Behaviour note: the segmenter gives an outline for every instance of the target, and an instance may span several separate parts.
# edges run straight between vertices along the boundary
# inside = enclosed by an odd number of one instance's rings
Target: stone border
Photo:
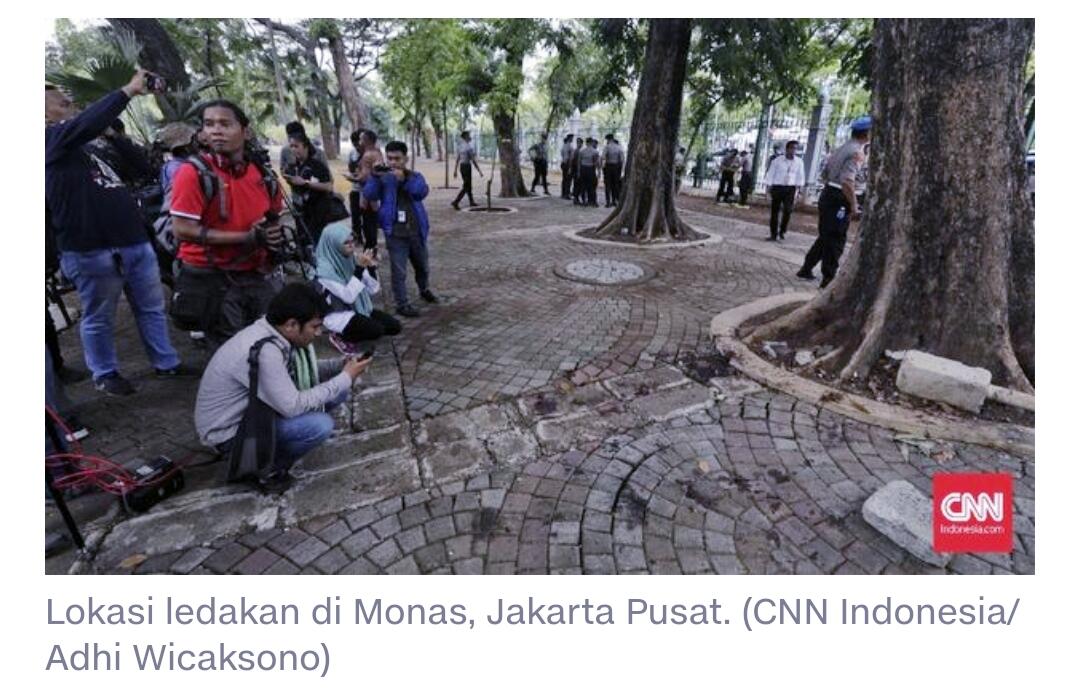
[[[801,292],[774,295],[745,304],[716,315],[711,322],[710,333],[719,348],[732,353],[732,364],[747,377],[771,388],[852,419],[909,434],[987,446],[1016,454],[1034,457],[1034,429],[1021,426],[975,421],[958,421],[881,402],[827,386],[792,373],[761,358],[736,336],[736,328],[751,318],[793,303],[803,303],[813,298],[815,294]]]
[[[503,213],[509,214],[518,212],[518,208],[507,206],[498,206],[494,205],[490,208],[499,215]],[[469,213],[493,213],[487,211],[487,207],[483,205],[477,205],[479,206],[466,208],[461,211]]]
[[[581,260],[571,260],[570,262],[566,262],[555,265],[552,268],[553,273],[560,278],[578,283],[602,287],[610,287],[614,288],[637,285],[650,280],[656,277],[658,272],[648,265],[631,262],[628,260],[613,260],[632,264],[643,270],[643,276],[635,279],[613,283],[606,283],[598,281],[586,279],[569,273],[566,269],[566,265]]]
[[[593,226],[571,228],[563,232],[563,237],[576,242],[603,246],[610,248],[623,248],[637,250],[670,250],[705,246],[717,244],[725,241],[724,237],[715,232],[696,227],[695,231],[709,236],[708,238],[684,243],[652,243],[646,245],[594,239],[581,237],[579,233]]]
[[[511,200],[516,202],[521,201],[535,201],[545,199],[549,200],[562,199],[557,195],[550,195],[536,194],[534,195],[528,195],[524,197],[498,197],[495,199],[504,200]]]

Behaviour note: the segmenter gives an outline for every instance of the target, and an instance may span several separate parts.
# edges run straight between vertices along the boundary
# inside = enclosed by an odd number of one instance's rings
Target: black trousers
[[[568,163],[562,163],[561,166],[562,175],[561,190],[562,198],[570,200],[573,180],[573,176],[570,164]]]
[[[597,202],[597,181],[596,168],[592,166],[581,166],[579,169],[579,175],[581,186],[581,191],[583,199],[583,203],[596,206]]]
[[[534,177],[531,186],[531,191],[535,191],[538,182],[541,184],[546,194],[549,194],[547,178],[547,172],[548,164],[547,160],[538,160],[534,162]]]
[[[739,183],[740,205],[746,205],[750,194],[752,190],[752,177],[750,173],[741,173]]]
[[[774,239],[785,235],[791,217],[796,189],[796,186],[777,186],[773,185],[770,192],[771,196],[770,236]]]
[[[851,211],[847,199],[839,189],[826,186],[819,198],[819,235],[807,254],[802,267],[802,273],[810,273],[819,261],[822,263],[823,287],[831,282],[837,272],[839,261],[845,246]]]
[[[208,343],[214,351],[237,332],[264,316],[271,299],[284,287],[281,278],[275,274],[264,274],[254,271],[231,272],[181,265],[175,284],[171,315],[177,327],[186,331],[198,330],[206,333]]]
[[[472,183],[472,163],[462,163],[459,167],[460,174],[462,178],[462,186],[453,203],[455,205],[459,204],[462,199],[467,195],[471,206],[477,206],[473,196]]]
[[[717,196],[717,201],[729,199],[734,193],[734,171],[725,170],[721,172],[720,185]]]
[[[361,196],[361,192],[356,190],[351,190],[349,196],[349,200],[350,218],[354,242],[361,243],[365,241],[365,237],[363,233],[363,223],[362,212],[360,206]]]
[[[391,315],[374,308],[370,316],[354,315],[347,324],[340,336],[346,341],[354,343],[356,342],[374,340],[386,335],[394,336],[400,333],[402,329],[401,323]]]
[[[609,164],[604,166],[603,171],[605,187],[605,199],[606,205],[614,205],[618,204],[621,194],[621,165],[617,164]]]

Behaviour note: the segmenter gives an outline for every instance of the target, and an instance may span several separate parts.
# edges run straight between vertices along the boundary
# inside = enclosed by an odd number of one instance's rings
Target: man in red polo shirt
[[[281,274],[272,263],[270,250],[284,242],[278,217],[283,205],[282,195],[270,173],[244,156],[249,120],[239,107],[225,99],[206,103],[201,109],[202,131],[211,151],[182,166],[174,178],[170,211],[176,236],[180,241],[178,256],[181,263],[171,313],[180,329],[203,331],[214,348],[264,314],[270,300],[283,285]]]

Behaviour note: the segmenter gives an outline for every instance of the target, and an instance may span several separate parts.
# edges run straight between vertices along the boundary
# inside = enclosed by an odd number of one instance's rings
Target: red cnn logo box
[[[1007,473],[937,473],[932,478],[933,500],[933,547],[936,553],[1008,553],[1013,551],[1013,477]]]

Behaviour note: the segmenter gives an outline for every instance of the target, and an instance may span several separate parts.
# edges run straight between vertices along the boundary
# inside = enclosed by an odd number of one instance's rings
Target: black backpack
[[[261,348],[268,342],[273,341],[275,337],[266,337],[255,342],[250,349],[248,358],[249,368],[249,392],[248,405],[240,424],[228,450],[228,481],[232,482],[265,477],[275,467],[276,447],[276,412],[258,397],[258,359]]]
[[[199,186],[208,205],[217,197],[219,205],[219,215],[223,220],[228,218],[228,206],[225,196],[219,194],[221,187],[221,180],[200,155],[192,155],[184,163],[193,165],[197,173]],[[175,258],[179,245],[172,228],[172,219],[169,207],[164,205],[158,218],[154,223],[154,234],[158,245]],[[256,161],[249,161],[249,164],[257,167],[271,203],[275,199],[280,189],[278,178],[271,169]]]

